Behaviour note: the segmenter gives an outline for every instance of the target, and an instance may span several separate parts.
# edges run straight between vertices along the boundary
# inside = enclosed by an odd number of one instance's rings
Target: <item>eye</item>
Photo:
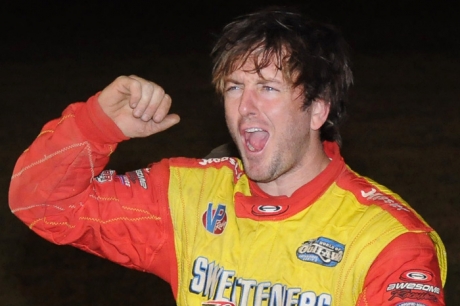
[[[264,85],[262,88],[263,90],[268,92],[279,91],[279,90],[275,88],[270,86]]]
[[[230,85],[232,86],[227,86],[225,90],[227,92],[236,90],[240,89],[240,86],[236,85]]]
[[[228,84],[230,85],[225,86],[225,92],[228,92],[237,90],[241,89],[241,85],[232,84]]]

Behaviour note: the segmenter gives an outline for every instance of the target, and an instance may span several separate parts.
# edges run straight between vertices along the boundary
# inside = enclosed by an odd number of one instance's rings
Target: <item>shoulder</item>
[[[410,296],[411,292],[421,299],[427,300],[425,305],[444,305],[444,294],[442,288],[445,281],[445,275],[444,266],[442,263],[442,256],[438,258],[438,256],[435,245],[428,235],[417,233],[405,233],[392,241],[377,257],[370,268],[365,278],[364,289],[360,295],[358,305],[394,305],[394,301],[404,300]]]
[[[363,209],[367,211],[382,211],[392,216],[397,222],[402,224],[407,229],[410,231],[432,231],[431,227],[426,223],[423,219],[408,203],[397,194],[386,187],[364,176],[362,176],[353,171],[348,167],[346,167],[336,182],[338,187],[348,193],[351,193],[357,204]]]

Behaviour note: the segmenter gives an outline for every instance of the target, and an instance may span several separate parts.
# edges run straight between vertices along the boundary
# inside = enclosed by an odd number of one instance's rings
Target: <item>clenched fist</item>
[[[98,102],[103,110],[117,125],[126,136],[131,138],[138,137],[145,137],[165,130],[178,123],[181,120],[177,114],[169,114],[172,100],[170,96],[164,92],[163,88],[154,83],[136,76],[133,75],[129,76],[120,76],[103,90],[98,98]]]

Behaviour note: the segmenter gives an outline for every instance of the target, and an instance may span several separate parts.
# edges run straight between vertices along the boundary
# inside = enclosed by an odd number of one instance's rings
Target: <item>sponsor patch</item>
[[[427,305],[422,303],[416,302],[402,302],[404,303],[400,303],[395,306],[427,306]]]
[[[227,221],[226,206],[222,204],[218,204],[217,209],[213,209],[213,203],[209,203],[207,210],[203,213],[202,218],[202,222],[206,230],[211,233],[218,235],[222,233],[226,227]]]
[[[131,186],[130,180],[129,180],[128,176],[124,175],[117,175],[115,178],[115,180],[119,181],[122,184],[129,187]]]
[[[243,172],[238,163],[236,159],[229,157],[224,157],[220,158],[215,158],[203,159],[198,163],[203,166],[204,166],[217,163],[226,162],[230,163],[233,167],[234,175],[236,179],[238,179],[242,176]]]
[[[397,283],[393,283],[389,284],[386,290],[388,291],[405,289],[410,290],[416,290],[421,291],[438,294],[440,293],[440,288],[435,286],[430,285],[421,283],[409,282],[399,282]]]
[[[147,189],[148,189],[147,182],[144,175],[143,171],[140,169],[138,169],[138,170],[126,173],[126,174],[131,182],[135,184],[139,184],[142,188]]]
[[[342,260],[345,248],[343,244],[328,238],[322,237],[317,238],[309,240],[304,242],[297,250],[296,254],[299,259],[303,261],[316,263],[325,266],[330,267],[334,267]]]
[[[386,195],[379,192],[374,188],[370,189],[372,190],[366,192],[363,190],[361,190],[361,196],[365,199],[371,201],[379,201],[384,203],[390,206],[399,211],[401,210],[409,212],[411,211],[405,207],[400,203],[397,202]]]
[[[413,269],[415,270],[409,270],[405,271],[401,274],[400,279],[404,281],[427,282],[432,281],[433,277],[433,276],[432,272],[423,270],[417,270]]]
[[[142,170],[138,169],[140,170],[136,170],[135,172],[138,177],[139,181],[139,184],[145,189],[147,189],[147,185],[146,180],[142,171]]]
[[[252,214],[256,216],[274,216],[279,215],[287,211],[289,207],[290,206],[272,205],[254,205],[252,208]]]
[[[332,300],[332,296],[328,293],[323,292],[317,293],[312,290],[303,290],[297,286],[292,286],[277,282],[273,283],[268,280],[260,280],[238,276],[238,272],[232,269],[226,269],[217,262],[201,256],[195,259],[192,269],[192,276],[189,286],[189,292],[200,296],[209,300],[200,305],[227,305],[231,306],[238,305],[293,305],[329,306],[333,305]]]
[[[96,178],[95,176],[95,180],[99,182],[99,183],[110,182],[113,180],[113,176],[115,173],[115,171],[113,170],[103,170]]]
[[[402,300],[408,299],[413,300],[426,300],[434,302],[438,302],[438,298],[433,294],[428,292],[420,291],[416,291],[408,289],[398,289],[392,291],[389,300],[390,301],[396,298],[398,298]]]

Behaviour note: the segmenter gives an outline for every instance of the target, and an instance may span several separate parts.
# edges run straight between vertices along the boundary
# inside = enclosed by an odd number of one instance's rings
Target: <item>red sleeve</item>
[[[360,295],[357,304],[359,306],[369,305],[398,306],[421,306],[444,305],[444,296],[436,252],[434,245],[430,238],[426,234],[406,233],[397,238],[388,245],[376,259],[369,271],[366,277],[363,291]]]
[[[15,167],[10,186],[9,201],[12,212],[40,236],[56,244],[69,244],[91,253],[111,260],[124,266],[154,273],[169,281],[171,277],[170,265],[175,266],[172,244],[170,220],[166,199],[169,169],[167,160],[154,166],[164,170],[152,171],[148,168],[120,175],[113,171],[102,171],[119,141],[127,139],[110,118],[105,115],[94,96],[85,103],[76,103],[69,106],[63,113],[62,117],[47,123],[33,144],[20,156]],[[152,172],[161,173],[162,177],[151,177]]]

